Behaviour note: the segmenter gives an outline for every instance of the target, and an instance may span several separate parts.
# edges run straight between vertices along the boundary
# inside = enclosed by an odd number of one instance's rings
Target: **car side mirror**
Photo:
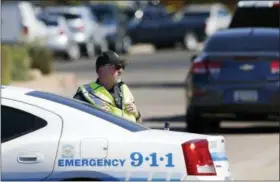
[[[197,55],[193,55],[190,60],[192,63],[197,57]]]

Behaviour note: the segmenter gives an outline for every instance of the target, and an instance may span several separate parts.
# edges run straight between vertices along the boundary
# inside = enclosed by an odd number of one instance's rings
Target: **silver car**
[[[96,51],[101,52],[99,51],[104,51],[108,50],[108,46],[107,42],[105,38],[105,34],[100,27],[95,17],[91,12],[89,8],[84,6],[58,6],[54,7],[48,7],[44,9],[44,12],[50,14],[60,15],[64,17],[67,21],[69,27],[74,36],[75,41],[80,45],[81,50],[87,57],[91,58],[95,57]]]
[[[80,51],[79,46],[76,41],[75,41],[71,31],[70,30],[64,17],[60,16],[49,16],[45,14],[40,14],[37,18],[44,22],[47,27],[48,37],[47,46],[57,55],[61,55],[68,60],[74,61],[79,59],[81,55]]]

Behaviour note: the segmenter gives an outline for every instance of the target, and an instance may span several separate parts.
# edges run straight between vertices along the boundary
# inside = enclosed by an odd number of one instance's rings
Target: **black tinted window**
[[[238,27],[268,27],[279,28],[280,24],[279,20],[280,12],[279,7],[268,8],[262,7],[257,7],[259,8],[253,7],[244,7],[240,8],[237,8],[236,12],[235,12],[229,27],[231,28]]]
[[[238,52],[255,51],[268,51],[279,52],[280,49],[279,36],[269,36],[260,35],[256,36],[250,36],[242,37],[244,36],[223,37],[217,37],[213,38],[206,42],[204,50],[208,52],[215,52],[213,51],[222,52],[230,52],[234,51]]]
[[[210,12],[185,12],[184,15],[185,18],[192,18],[190,17],[199,18],[208,18],[210,16]]]
[[[134,10],[124,9],[126,10],[122,10],[122,13],[127,17],[125,18],[129,21],[132,20],[135,16],[135,11]]]
[[[92,13],[95,14],[99,22],[110,21],[110,20],[114,20],[116,17],[114,13],[114,10],[112,8],[106,7],[92,7]]]
[[[14,139],[44,127],[47,125],[47,122],[42,119],[30,114],[30,113],[9,107],[1,105],[1,115],[2,113],[1,120],[1,143]]]
[[[42,20],[43,22],[46,26],[58,26],[58,21],[45,19],[44,18],[40,18],[41,22]]]
[[[81,15],[76,14],[64,13],[51,13],[49,14],[55,15],[62,16],[66,19],[69,20],[82,18]]]

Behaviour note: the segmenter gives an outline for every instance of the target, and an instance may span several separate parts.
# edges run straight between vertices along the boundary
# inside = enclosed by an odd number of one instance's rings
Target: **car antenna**
[[[170,130],[170,122],[165,122],[164,126],[164,130]]]

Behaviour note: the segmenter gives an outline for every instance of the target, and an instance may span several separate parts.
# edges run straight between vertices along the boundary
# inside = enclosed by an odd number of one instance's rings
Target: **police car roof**
[[[2,92],[1,97],[3,93],[3,95],[11,96],[15,94],[20,95],[25,95],[27,93],[34,91],[34,89],[30,88],[26,88],[17,86],[13,86],[1,85],[1,94]]]
[[[44,105],[48,110],[52,110],[61,114],[64,114],[58,110],[63,107],[69,107],[76,110],[78,112],[86,113],[97,117],[103,119],[108,122],[112,124],[116,125],[126,130],[133,132],[142,131],[150,128],[145,127],[116,116],[110,113],[105,112],[99,109],[93,108],[88,104],[69,98],[55,94],[41,91],[34,89],[19,87],[11,86],[7,86],[1,85],[1,90],[2,92],[1,97],[4,97],[10,99],[20,100],[24,100],[30,102],[34,104]]]

